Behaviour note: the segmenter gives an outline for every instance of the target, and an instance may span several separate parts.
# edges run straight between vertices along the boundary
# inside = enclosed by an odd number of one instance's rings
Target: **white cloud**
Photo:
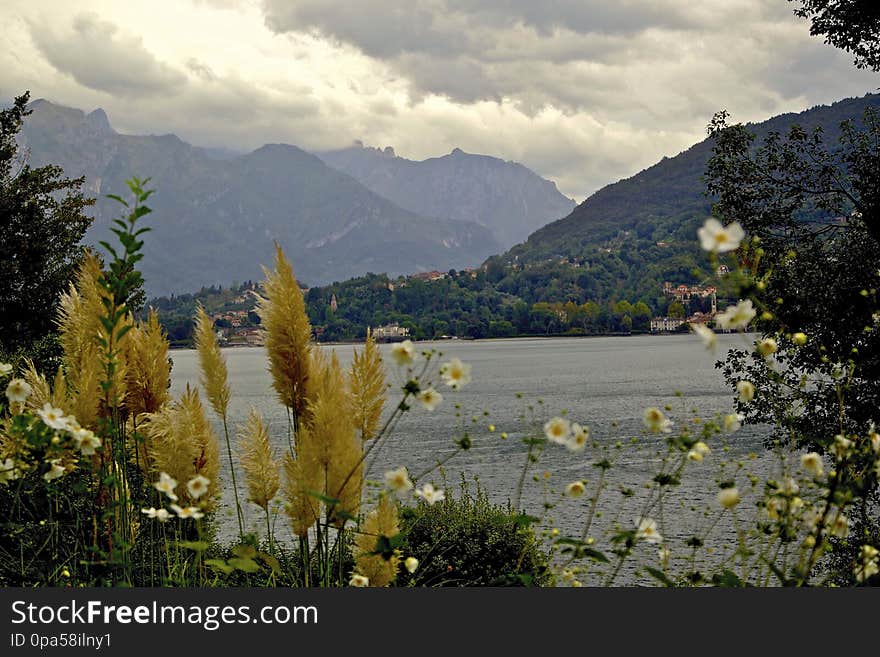
[[[184,76],[158,60],[144,48],[142,41],[139,37],[121,30],[114,24],[100,18],[96,13],[84,12],[74,16],[69,30],[58,32],[51,26],[42,21],[30,24],[30,34],[41,55],[61,73],[68,74],[81,85],[96,90],[124,96],[154,93],[173,93],[185,80]]]
[[[82,0],[74,7],[48,0],[7,0],[0,9],[0,95],[8,99],[22,91],[87,110],[103,106],[117,130],[136,133],[174,133],[195,144],[251,150],[266,142],[289,142],[311,150],[341,147],[361,138],[367,145],[394,146],[398,154],[417,159],[443,154],[455,147],[519,161],[558,183],[562,192],[580,199],[603,185],[633,173],[702,139],[713,112],[726,107],[736,120],[756,120],[876,89],[879,76],[855,69],[848,56],[809,36],[809,24],[792,16],[790,4],[780,0],[623,0],[560,0],[538,3],[531,0],[376,0],[357,13],[340,0],[127,0]]]

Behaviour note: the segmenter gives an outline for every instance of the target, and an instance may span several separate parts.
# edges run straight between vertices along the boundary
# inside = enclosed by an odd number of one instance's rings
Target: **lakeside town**
[[[249,282],[229,288],[209,288],[201,292],[209,301],[200,301],[209,305],[208,311],[219,343],[224,346],[263,346],[264,342],[257,307],[264,294],[260,284]],[[656,334],[684,332],[696,325],[711,326],[718,311],[718,287],[714,284],[687,284],[664,281],[661,293],[668,301],[665,314],[650,317],[650,322],[636,326],[630,325],[629,330],[608,332],[603,334],[651,333]],[[405,322],[391,320],[366,327],[379,342],[391,342],[420,337]],[[434,283],[450,278],[450,273],[434,270],[401,277],[383,284],[391,294],[416,283]],[[572,308],[572,304],[561,304],[557,307],[547,304],[534,304],[542,307],[546,305],[561,323],[571,323],[571,314],[579,312],[581,307]],[[330,291],[329,298],[324,301],[326,316],[330,318],[340,316],[340,302],[335,293]],[[318,341],[337,341],[328,338],[325,325],[315,323],[313,327],[313,337]],[[311,288],[302,286],[304,297],[315,302],[315,295],[308,294],[313,289],[320,294],[324,293],[323,288]],[[482,270],[468,269],[452,275],[463,275],[475,279]],[[429,336],[434,339],[458,339],[462,336],[441,333]],[[729,272],[726,265],[719,265],[715,277],[720,279]],[[547,331],[543,334],[577,334]],[[515,335],[488,337],[517,337]]]

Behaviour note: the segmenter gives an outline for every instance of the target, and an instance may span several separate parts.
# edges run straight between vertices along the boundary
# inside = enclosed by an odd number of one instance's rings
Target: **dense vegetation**
[[[693,299],[687,309],[662,293],[662,285],[648,302],[609,299],[603,302],[594,301],[581,292],[566,294],[560,290],[576,291],[577,269],[558,263],[508,276],[495,285],[491,280],[492,270],[475,272],[450,272],[439,280],[395,279],[373,274],[324,287],[310,288],[306,294],[307,310],[318,341],[340,341],[363,340],[367,328],[396,323],[408,329],[411,337],[422,339],[450,336],[465,338],[487,338],[526,335],[593,335],[648,332],[652,315],[671,313],[678,316],[708,310],[709,299]],[[245,310],[248,314],[240,320],[240,328],[258,326],[259,319],[253,311],[259,289],[249,282],[224,288],[204,288],[197,293],[151,299],[148,305],[159,311],[162,324],[174,345],[190,344],[192,334],[192,313],[199,302],[213,315]],[[229,322],[221,318],[215,323],[218,329],[229,329]],[[516,288],[517,294],[501,290],[508,285]]]
[[[65,289],[81,257],[80,240],[92,222],[83,210],[93,202],[80,193],[84,179],[67,179],[59,166],[31,167],[17,145],[16,139],[29,112],[26,107],[29,96],[25,93],[16,98],[12,106],[0,112],[0,359],[27,356],[44,363],[50,363],[60,352],[53,339],[56,300]]]

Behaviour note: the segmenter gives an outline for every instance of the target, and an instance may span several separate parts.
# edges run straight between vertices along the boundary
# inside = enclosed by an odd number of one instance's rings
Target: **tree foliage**
[[[25,353],[32,355],[40,342],[44,345],[54,329],[55,305],[60,294],[68,285],[82,252],[79,243],[92,221],[83,211],[95,201],[84,197],[81,191],[85,178],[72,179],[64,177],[62,168],[53,165],[30,168],[15,139],[29,111],[26,106],[29,96],[28,92],[16,98],[12,107],[0,111],[0,351],[8,354]]]
[[[880,70],[880,5],[874,0],[797,0],[801,6],[795,10],[795,14],[811,21],[810,33],[814,36],[825,36],[825,42],[853,54],[855,65],[860,68],[869,68],[875,71]]]
[[[726,221],[739,221],[751,236],[760,239],[761,263],[745,262],[763,277],[760,296],[768,301],[773,318],[760,327],[781,342],[777,369],[767,368],[760,358],[751,359],[743,352],[734,353],[723,367],[731,382],[748,377],[764,390],[763,402],[742,409],[752,421],[773,423],[777,439],[795,435],[800,443],[824,448],[836,433],[861,431],[875,417],[880,397],[880,331],[876,330],[880,278],[877,263],[880,258],[880,113],[869,107],[860,121],[843,121],[836,141],[829,140],[821,128],[808,131],[795,124],[784,134],[771,131],[759,145],[743,125],[729,125],[726,113],[716,115],[709,129],[715,145],[707,169],[708,192],[718,198],[713,211]],[[842,410],[834,381],[851,369],[849,401]],[[793,345],[791,335],[800,332],[809,337],[804,346]],[[810,379],[810,385],[800,385],[802,375]]]
[[[738,403],[748,422],[770,424],[773,430],[769,443],[811,448],[833,455],[839,441],[873,432],[880,405],[880,235],[880,114],[869,106],[860,120],[846,120],[840,126],[837,139],[829,139],[821,127],[808,130],[794,124],[785,134],[772,130],[760,143],[741,125],[729,125],[726,113],[718,113],[708,128],[715,144],[706,172],[709,193],[718,199],[712,211],[724,221],[739,221],[751,236],[752,243],[740,251],[743,266],[752,277],[753,287],[742,291],[764,308],[758,328],[778,343],[778,350],[769,360],[754,351],[734,350],[719,364],[732,388],[741,380],[750,380],[757,390],[753,403]],[[812,34],[824,34],[828,42],[855,54],[857,67],[880,69],[880,10],[874,2],[802,0],[803,8],[795,12],[812,20]],[[866,451],[862,460],[847,465],[847,473],[868,472],[857,493],[861,501],[852,533],[875,543],[880,530],[877,524],[878,492],[873,450]],[[834,545],[837,557],[852,562],[854,545],[842,540]]]

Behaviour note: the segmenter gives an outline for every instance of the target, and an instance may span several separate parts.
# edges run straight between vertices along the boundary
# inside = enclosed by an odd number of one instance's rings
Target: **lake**
[[[384,471],[404,465],[413,473],[423,472],[451,451],[463,423],[469,425],[474,447],[425,479],[455,494],[462,473],[477,477],[493,501],[504,504],[513,496],[525,457],[522,416],[529,402],[535,406],[538,424],[566,409],[571,420],[590,427],[591,435],[605,445],[638,437],[640,449],[622,449],[608,478],[613,483],[603,500],[604,514],[597,524],[597,532],[617,521],[629,525],[637,515],[644,484],[654,473],[662,437],[644,435],[642,419],[646,407],[670,405],[676,426],[688,421],[694,407],[704,419],[733,410],[733,396],[714,364],[731,347],[750,345],[751,336],[718,335],[718,351],[711,355],[694,335],[577,338],[536,338],[416,343],[419,349],[435,348],[443,353],[442,361],[454,356],[472,365],[473,382],[457,392],[437,384],[445,401],[432,413],[417,404],[403,417],[377,457],[367,477],[381,481]],[[668,541],[683,541],[707,521],[703,510],[714,505],[721,460],[747,459],[750,452],[758,455],[749,462],[753,469],[768,472],[772,459],[761,446],[767,428],[749,426],[730,436],[728,454],[717,444],[703,463],[691,465],[665,512],[663,528]],[[243,425],[250,406],[255,406],[267,420],[280,454],[287,449],[286,416],[271,387],[265,351],[260,348],[225,348],[232,392],[230,407],[231,427]],[[575,500],[545,495],[544,482],[533,482],[529,476],[522,500],[524,510],[539,517],[545,498],[557,504],[543,523],[579,536],[587,503],[586,497]],[[535,472],[551,471],[550,485],[558,491],[572,480],[597,478],[595,449],[575,455],[559,445],[548,445]],[[198,360],[193,350],[173,351],[172,391],[177,397],[187,384],[198,385]],[[221,508],[221,534],[230,537],[236,533],[231,490],[227,480]],[[343,367],[349,366],[355,345],[322,346],[336,351]],[[260,510],[248,504],[245,510],[249,527],[260,528]],[[387,357],[388,380],[397,391],[404,381]],[[622,485],[638,491],[634,498],[625,499],[615,490]],[[279,539],[288,534],[283,515],[276,524]],[[400,396],[392,395],[385,409],[389,410]],[[493,434],[486,429],[489,422],[497,427]],[[214,423],[222,442],[222,425]],[[239,477],[242,500],[247,495]],[[508,432],[510,437],[502,441],[500,432]],[[391,345],[381,345],[386,356]],[[223,466],[228,465],[223,445]]]

